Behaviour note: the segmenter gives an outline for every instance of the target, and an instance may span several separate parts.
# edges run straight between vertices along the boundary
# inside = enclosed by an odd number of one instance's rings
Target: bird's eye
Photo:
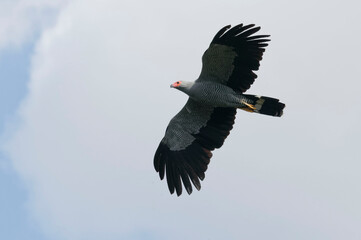
[[[176,83],[179,84],[181,82],[177,81]]]

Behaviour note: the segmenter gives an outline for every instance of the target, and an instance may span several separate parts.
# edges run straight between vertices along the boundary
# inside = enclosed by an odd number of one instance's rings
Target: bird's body
[[[242,104],[242,99],[245,99],[239,91],[238,93],[231,88],[225,85],[218,83],[204,81],[198,82],[197,81],[192,84],[191,88],[187,88],[181,91],[185,92],[190,97],[194,100],[200,103],[211,106],[216,107],[228,107],[239,108]]]
[[[176,190],[178,196],[182,193],[182,182],[188,193],[192,193],[192,183],[199,191],[200,187],[199,179],[204,180],[206,170],[212,155],[211,151],[222,146],[224,141],[233,127],[237,108],[252,112],[274,116],[281,116],[285,105],[274,98],[244,94],[253,82],[257,76],[253,71],[258,70],[260,61],[264,52],[264,48],[269,40],[267,35],[251,36],[261,28],[251,25],[244,26],[241,24],[229,29],[230,25],[225,27],[216,34],[209,47],[202,57],[203,65],[199,78],[195,82],[181,81],[176,82],[170,86],[187,94],[189,98],[182,110],[170,121],[165,134],[156,152],[154,159],[154,166],[162,180],[166,172],[169,190],[172,194]]]

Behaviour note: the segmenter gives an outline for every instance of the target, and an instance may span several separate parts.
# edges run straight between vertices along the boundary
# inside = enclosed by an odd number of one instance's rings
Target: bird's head
[[[170,85],[171,88],[173,88],[177,89],[186,93],[191,89],[194,84],[194,82],[182,81],[178,81]]]
[[[178,82],[175,82],[169,86],[172,88],[177,88],[181,86],[182,85],[182,81],[176,81]]]

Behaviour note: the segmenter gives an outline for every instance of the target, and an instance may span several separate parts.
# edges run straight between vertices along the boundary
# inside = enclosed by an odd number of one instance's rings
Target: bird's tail
[[[285,104],[280,102],[279,101],[278,99],[262,96],[251,95],[243,94],[244,98],[242,101],[242,107],[240,107],[240,109],[251,112],[254,112],[267,115],[280,117],[283,113],[283,110],[285,106]]]

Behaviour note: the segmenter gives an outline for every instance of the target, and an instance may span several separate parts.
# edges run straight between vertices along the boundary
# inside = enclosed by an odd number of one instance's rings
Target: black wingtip
[[[239,24],[231,28],[231,25],[227,25],[217,32],[212,41],[211,44],[220,44],[229,45],[231,46],[240,41],[234,41],[236,37],[236,39],[243,39],[247,41],[258,39],[258,41],[263,42],[270,41],[266,38],[270,37],[270,35],[264,35],[252,36],[261,29],[261,27],[254,24],[242,25],[244,24]]]
[[[230,28],[231,28],[231,25],[228,25],[224,27],[219,30],[216,34],[211,42],[211,44],[218,41],[218,39],[220,39],[225,32]]]
[[[187,148],[183,150],[177,151],[173,151],[169,149],[165,143],[161,142],[156,152],[154,159],[154,166],[159,175],[162,180],[164,177],[164,168],[167,181],[169,191],[172,195],[175,191],[178,197],[182,194],[182,182],[184,187],[188,194],[191,194],[193,190],[192,185],[198,190],[202,189],[200,181],[204,179],[206,170],[209,163],[209,159],[212,155],[206,152],[210,150],[202,148],[197,142],[195,142]]]

